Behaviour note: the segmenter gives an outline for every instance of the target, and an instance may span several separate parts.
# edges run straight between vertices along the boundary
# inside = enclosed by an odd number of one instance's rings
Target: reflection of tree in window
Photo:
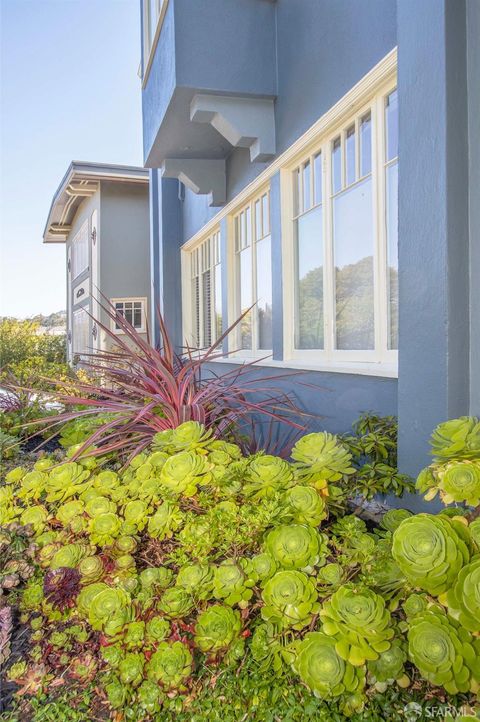
[[[364,350],[374,348],[373,280],[373,256],[368,256],[353,264],[335,269],[336,293],[336,326],[337,348],[344,349]]]

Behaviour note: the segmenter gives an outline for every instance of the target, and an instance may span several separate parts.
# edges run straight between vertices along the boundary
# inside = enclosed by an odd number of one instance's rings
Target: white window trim
[[[147,308],[147,297],[120,297],[118,298],[109,298],[110,302],[114,307],[116,303],[135,302],[139,302],[143,305],[141,311],[142,317],[142,326],[134,329],[139,333],[146,333],[146,322],[148,309]],[[112,332],[116,335],[125,335],[125,332],[121,329],[116,328],[115,320],[111,317],[110,322],[110,327]]]
[[[200,254],[201,247],[207,242],[211,242],[210,255],[210,265],[209,269],[211,273],[210,286],[210,303],[212,343],[215,339],[215,321],[216,317],[215,300],[215,267],[222,264],[221,251],[221,230],[219,225],[213,229],[208,235],[204,236],[192,247],[187,250],[181,249],[181,278],[182,300],[182,336],[187,346],[195,351],[199,345],[195,336],[194,326],[192,286],[193,274],[193,258],[196,251]],[[200,346],[204,335],[202,305],[203,307],[201,281],[199,295],[200,300],[199,313],[199,328]],[[201,269],[199,273],[200,279],[202,274]]]
[[[288,181],[291,193],[291,170],[309,153],[318,145],[318,139],[325,136],[341,125],[354,115],[374,97],[382,86],[394,88],[397,84],[397,48],[394,48],[330,109],[322,116],[284,152],[280,155],[233,199],[228,203],[182,246],[182,273],[189,251],[212,233],[213,229],[226,219],[227,233],[227,241],[233,237],[232,215],[251,197],[258,194],[274,175],[280,172],[281,187]],[[329,362],[316,351],[310,352],[302,352],[302,358],[288,358],[289,339],[292,344],[293,329],[291,325],[284,333],[284,357],[282,361],[265,360],[258,362],[262,365],[283,368],[298,368],[315,371],[358,374],[391,378],[398,378],[398,352],[394,351],[388,352],[384,361],[377,361],[367,358],[363,361],[353,360],[350,352],[346,352],[346,359]],[[283,230],[290,226],[292,218],[292,207],[282,201],[281,208],[282,246],[285,242]],[[217,360],[226,363],[235,363],[250,362],[253,358],[239,354]],[[182,277],[182,297],[184,313],[184,336],[189,323],[185,310],[190,308],[183,295],[186,285]],[[233,263],[232,254],[228,253],[223,273],[227,272],[229,280],[233,278]],[[233,307],[233,294],[228,295],[228,317],[232,319]],[[282,264],[285,273],[286,261],[283,255]],[[263,353],[258,356],[263,359],[267,354]],[[287,292],[285,285],[282,292]],[[283,310],[285,322],[285,306]]]
[[[142,88],[146,86],[162,27],[169,1],[170,0],[155,0],[155,4],[157,19],[155,25],[155,29],[152,37],[150,37],[150,4],[149,0],[143,0],[142,5],[143,35],[142,39],[143,49],[143,65]]]
[[[386,227],[385,216],[384,140],[385,136],[384,117],[384,99],[396,86],[396,80],[392,79],[378,85],[370,98],[328,131],[311,144],[309,148],[281,169],[280,179],[281,187],[283,294],[283,360],[288,363],[292,361],[307,365],[314,364],[334,367],[339,363],[357,364],[362,363],[377,364],[379,369],[398,365],[398,351],[387,349],[388,310],[387,303]],[[334,298],[333,239],[331,224],[331,144],[347,126],[371,110],[372,132],[372,192],[374,199],[374,309],[375,326],[374,350],[338,350],[334,348],[335,302]],[[325,350],[295,350],[294,337],[295,305],[295,270],[294,203],[293,174],[296,168],[320,151],[322,152],[323,176],[323,233],[325,248],[324,282],[325,286]]]

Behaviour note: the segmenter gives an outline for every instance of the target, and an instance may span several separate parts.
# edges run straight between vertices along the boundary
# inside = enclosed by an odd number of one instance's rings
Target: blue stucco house
[[[322,416],[319,426],[335,432],[346,431],[359,413],[366,410],[399,415],[399,461],[403,471],[416,473],[427,461],[427,438],[438,421],[480,410],[480,0],[142,0],[142,90],[144,165],[151,169],[150,192],[151,261],[154,304],[160,304],[176,343],[207,346],[244,311],[257,302],[224,346],[230,355],[217,366],[261,358],[258,373],[280,373],[287,369],[305,369],[307,385],[299,395],[304,407]]]

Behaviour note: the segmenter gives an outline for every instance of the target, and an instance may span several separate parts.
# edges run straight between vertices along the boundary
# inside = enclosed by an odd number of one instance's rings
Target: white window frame
[[[143,50],[143,67],[142,84],[145,88],[161,29],[168,5],[169,0],[143,0],[142,5],[142,12],[143,34],[142,40]],[[152,24],[150,15],[153,7],[154,9],[155,17]]]
[[[250,228],[249,233],[251,249],[251,269],[252,275],[251,282],[253,307],[251,311],[252,325],[251,335],[252,339],[251,349],[241,349],[241,323],[237,324],[229,336],[229,348],[232,358],[263,358],[272,355],[272,349],[258,349],[258,307],[256,303],[257,295],[257,262],[256,243],[271,235],[270,184],[262,188],[239,207],[230,215],[228,226],[228,277],[230,282],[229,287],[234,289],[233,293],[229,294],[228,303],[228,312],[229,324],[233,323],[241,316],[240,282],[238,258],[241,251],[248,247],[248,238],[243,239],[237,237],[237,222],[240,228],[241,219],[249,215]],[[259,222],[261,230],[260,237],[256,237],[257,212],[256,206],[259,202],[260,214]],[[263,198],[267,198],[267,214],[266,223],[263,214]]]
[[[71,241],[71,281],[73,282],[83,273],[89,269],[90,257],[89,226],[87,217]]]
[[[182,268],[186,265],[189,251],[210,234],[221,223],[226,224],[228,240],[232,237],[231,216],[239,207],[264,186],[278,173],[282,191],[281,219],[282,238],[283,294],[288,297],[289,292],[293,294],[293,274],[289,274],[286,265],[293,253],[292,196],[290,204],[285,202],[285,195],[292,192],[291,171],[325,135],[340,125],[366,103],[384,86],[393,88],[397,86],[397,47],[387,54],[364,76],[284,151],[277,156],[265,169],[234,198],[228,202],[203,226],[182,245]],[[292,358],[293,338],[293,318],[291,313],[287,319],[289,304],[283,307],[284,326],[283,353],[281,360],[260,360],[259,364],[273,367],[306,369],[316,371],[394,378],[398,378],[398,352],[390,352],[392,360],[383,362],[356,362],[352,360],[343,362],[321,361],[316,353],[310,358]],[[182,294],[184,331],[189,328],[187,319],[190,307]],[[230,281],[232,277],[231,257],[230,253],[222,270]],[[231,305],[231,294],[229,294],[228,318],[232,318]],[[232,359],[228,357],[216,361],[231,363]],[[235,360],[241,362],[239,355]]]
[[[398,351],[388,349],[387,243],[385,177],[385,99],[396,87],[396,79],[378,85],[370,98],[345,115],[324,134],[311,142],[308,148],[281,169],[283,290],[284,362],[292,361],[297,365],[331,367],[334,371],[336,365],[360,365],[369,363],[394,368],[398,362]],[[372,177],[374,249],[374,350],[339,350],[335,348],[335,294],[333,248],[333,205],[331,152],[333,141],[340,136],[344,139],[348,128],[354,123],[358,129],[359,120],[371,112]],[[324,349],[295,349],[295,209],[294,174],[297,168],[315,157],[321,151],[323,168],[322,189],[324,261]],[[356,164],[359,169],[358,141],[356,147]],[[362,182],[359,176],[354,184]],[[341,157],[345,164],[345,153]]]
[[[207,348],[217,340],[221,334],[217,333],[215,300],[216,296],[216,269],[220,266],[220,279],[222,274],[221,263],[221,234],[220,227],[216,227],[207,237],[202,239],[187,251],[182,251],[182,297],[183,319],[183,336],[188,347],[195,350],[203,348]],[[209,304],[210,323],[209,336],[205,328],[204,283],[204,276],[206,272],[210,274]],[[194,293],[193,288],[194,282],[198,283],[198,293]]]
[[[122,297],[120,298],[110,298],[110,303],[114,306],[119,303],[141,303],[141,315],[142,323],[140,328],[134,327],[138,333],[146,333],[147,305],[147,297]],[[110,319],[110,328],[115,335],[123,335],[126,333],[121,329],[116,328],[116,323],[114,319]]]

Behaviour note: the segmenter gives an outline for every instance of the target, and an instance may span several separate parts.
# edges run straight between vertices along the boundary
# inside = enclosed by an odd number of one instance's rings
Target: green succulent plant
[[[273,496],[276,493],[286,490],[293,483],[293,473],[288,463],[282,459],[271,455],[260,455],[253,459],[248,466],[245,477],[246,482],[243,488],[244,495],[255,499]]]
[[[33,505],[25,508],[20,517],[21,523],[25,525],[31,525],[36,534],[40,534],[45,528],[48,517],[48,511],[44,506],[38,505]]]
[[[357,588],[352,585],[343,585],[323,605],[320,611],[320,616],[322,623],[322,631],[335,639],[335,648],[340,657],[355,666],[360,666],[369,660],[377,660],[380,654],[387,651],[391,645],[390,641],[394,635],[390,613],[385,606],[385,599],[368,588]]]
[[[89,536],[92,543],[96,545],[103,546],[112,545],[121,532],[122,524],[121,520],[113,511],[96,515],[90,521],[88,527]]]
[[[161,691],[156,683],[150,680],[144,680],[137,691],[138,695],[138,701],[142,709],[149,715],[154,715],[160,712],[163,700],[163,696]]]
[[[480,504],[480,462],[468,461],[455,462],[455,461],[438,468],[438,474],[439,482],[438,486],[443,504],[459,503],[463,502],[470,506],[476,506]]]
[[[176,585],[184,588],[197,599],[208,599],[211,595],[213,587],[213,571],[208,565],[196,564],[187,564],[180,568],[176,580]]]
[[[166,590],[163,594],[158,604],[158,609],[171,619],[183,617],[189,613],[193,608],[194,602],[192,594],[182,587],[173,587]]]
[[[85,509],[84,503],[80,499],[75,499],[61,505],[57,510],[56,517],[64,526],[69,526],[73,521],[82,516]]]
[[[141,653],[127,652],[124,657],[120,662],[118,666],[118,673],[123,684],[136,687],[143,681],[143,670],[145,662],[145,656]]]
[[[77,543],[71,543],[60,547],[53,555],[50,562],[50,569],[57,569],[61,567],[68,567],[75,568],[83,558],[91,553],[91,548],[89,545]]]
[[[112,644],[110,645],[101,647],[101,655],[104,660],[111,668],[116,669],[119,665],[125,655],[125,651],[123,649],[120,644]]]
[[[184,520],[182,513],[177,505],[169,501],[165,501],[148,520],[148,532],[151,536],[161,540],[172,537],[174,532],[178,530],[182,524]]]
[[[446,599],[448,606],[449,614],[468,630],[475,633],[480,633],[480,558],[476,557],[475,559],[461,569],[454,584],[447,592]]]
[[[168,690],[173,689],[182,689],[185,682],[191,674],[193,661],[192,655],[188,647],[180,641],[173,642],[160,642],[156,650],[152,655],[146,666],[147,675],[149,679],[154,680],[160,683],[164,689]]]
[[[410,620],[408,632],[408,650],[409,658],[418,669],[424,678],[428,680],[433,684],[444,687],[449,694],[465,693],[471,691],[478,691],[480,680],[480,642],[474,639],[468,631],[455,624],[445,613],[436,608],[431,608],[417,615]]]
[[[472,416],[463,416],[458,418],[441,423],[435,429],[432,434],[430,442],[432,449],[432,453],[437,460],[442,461],[450,459],[461,459],[478,458],[480,454],[480,420]]]
[[[148,507],[145,501],[138,499],[127,502],[123,510],[123,515],[126,522],[135,526],[136,530],[141,531],[145,528],[148,517]]]
[[[78,564],[78,570],[81,575],[81,584],[90,584],[100,580],[104,576],[105,568],[102,559],[98,556],[93,555],[84,557]]]
[[[407,618],[408,619],[426,610],[428,605],[428,599],[426,595],[418,594],[413,593],[409,595],[405,600],[402,605],[404,611]]]
[[[102,496],[93,496],[85,505],[85,511],[91,519],[100,515],[112,512],[116,514],[117,508],[116,504],[106,497]]]
[[[195,627],[195,635],[194,640],[196,644],[202,652],[211,652],[215,653],[228,648],[239,636],[241,628],[241,622],[239,612],[227,606],[217,604],[209,607],[199,615]]]
[[[248,578],[240,566],[228,560],[214,568],[213,585],[213,596],[217,599],[224,600],[226,604],[232,606],[237,604],[242,607],[247,605],[253,595],[252,588],[254,581]]]
[[[406,519],[398,526],[393,535],[392,554],[402,572],[410,583],[434,595],[442,594],[451,586],[461,568],[469,559],[469,552],[466,545],[454,524],[449,518],[443,515],[435,516],[423,513]]]
[[[264,605],[261,610],[262,617],[265,621],[274,623],[280,628],[287,628],[302,629],[312,621],[313,615],[319,611],[320,607],[314,581],[305,574],[294,570],[285,570],[278,572],[270,579],[266,583],[262,593]]]
[[[369,661],[367,666],[370,674],[374,679],[376,683],[392,683],[396,680],[401,680],[404,675],[404,668],[407,658],[407,654],[400,641],[394,640],[388,650],[380,654],[377,660]]]
[[[208,445],[211,441],[212,437],[212,430],[208,430],[201,424],[195,421],[187,421],[182,424],[171,431],[169,435],[169,444],[175,449],[181,451],[191,451],[201,449]]]
[[[326,505],[323,497],[312,487],[300,485],[296,485],[287,491],[284,496],[284,502],[286,505],[286,511],[285,515],[288,520],[297,523],[317,527],[327,516]]]
[[[146,625],[144,621],[140,620],[135,620],[126,625],[124,635],[124,643],[127,649],[136,649],[142,647],[145,637]]]
[[[250,649],[253,659],[258,663],[260,672],[267,672],[272,669],[277,675],[283,672],[287,666],[292,664],[294,657],[294,653],[291,642],[288,642],[285,634],[278,626],[271,622],[265,622],[257,626],[254,631],[250,645]]]
[[[75,495],[85,490],[90,484],[90,472],[80,464],[75,462],[68,462],[58,466],[54,466],[48,474],[48,479],[46,483],[47,497],[47,501],[52,502],[58,501],[63,502]]]
[[[471,538],[476,545],[480,552],[480,518],[477,518],[469,523],[469,530]]]
[[[264,552],[256,555],[249,559],[245,559],[242,566],[248,577],[258,583],[258,582],[262,583],[273,575],[277,571],[278,565],[269,553]]]
[[[325,562],[326,546],[325,540],[316,530],[309,526],[296,524],[278,526],[268,533],[265,543],[266,550],[278,564],[285,568],[294,569],[304,569],[311,570],[317,565],[319,566]]]
[[[111,677],[105,685],[105,690],[107,694],[109,702],[113,709],[119,709],[123,707],[127,701],[128,689],[122,681],[116,677]]]
[[[339,480],[343,477],[354,473],[355,469],[351,465],[352,457],[347,448],[334,436],[324,431],[303,436],[294,446],[291,454],[293,459],[297,462],[296,466],[298,478],[315,486],[319,489],[324,489],[328,482]]]
[[[208,483],[210,477],[209,470],[209,465],[205,458],[193,452],[187,451],[183,451],[169,457],[161,469],[159,481],[163,486],[174,494],[188,496],[194,496],[197,491],[197,485]]]
[[[159,642],[164,640],[170,635],[170,624],[164,617],[154,616],[147,623],[145,629],[145,638],[147,642]]]
[[[329,563],[319,569],[317,575],[317,583],[320,588],[333,590],[342,584],[344,580],[344,571],[341,565],[337,563]]]
[[[173,578],[173,572],[166,567],[148,567],[140,573],[139,578],[142,587],[149,588],[154,586],[160,589],[166,589],[170,584]]]
[[[389,509],[383,516],[380,522],[381,527],[392,534],[404,519],[406,519],[412,516],[412,512],[406,509]]]
[[[131,621],[133,612],[129,594],[121,588],[112,588],[105,584],[98,582],[84,588],[80,594],[77,604],[80,607],[86,608],[89,621],[93,629],[102,631],[109,636],[113,636],[119,633],[127,623]]]
[[[365,682],[364,668],[353,666],[338,654],[335,643],[332,638],[321,632],[309,632],[298,645],[295,659],[292,665],[294,670],[317,697],[328,700],[338,697],[347,693],[354,693],[363,689]]]

